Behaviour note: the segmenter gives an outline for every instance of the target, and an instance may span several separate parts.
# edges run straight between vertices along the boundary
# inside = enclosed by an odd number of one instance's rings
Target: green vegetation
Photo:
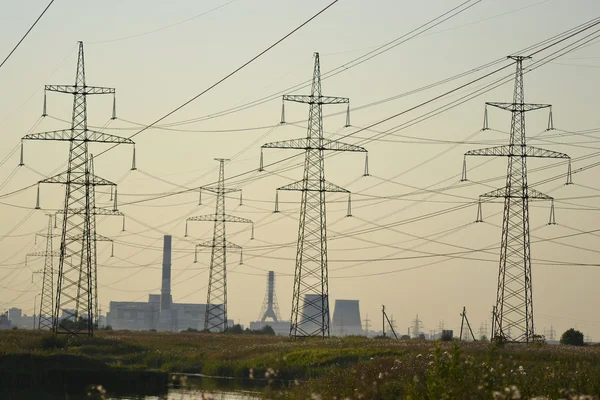
[[[584,334],[581,332],[570,327],[570,329],[564,332],[561,337],[560,342],[562,344],[577,346],[584,346]]]
[[[20,331],[0,331],[0,385],[18,375],[21,382],[29,376],[34,381],[44,385],[49,375],[63,373],[62,379],[76,371],[97,374],[93,383],[101,383],[110,390],[113,379],[107,375],[112,372],[136,374],[156,374],[165,378],[168,373],[188,373],[238,378],[239,384],[265,388],[265,396],[269,398],[304,399],[317,396],[323,399],[343,398],[388,399],[489,399],[532,398],[537,395],[552,398],[568,398],[569,393],[600,394],[600,346],[579,347],[542,345],[528,346],[507,344],[499,348],[486,343],[433,342],[418,340],[368,339],[359,337],[301,340],[295,340],[267,335],[101,331],[93,338],[68,339],[38,332]]]

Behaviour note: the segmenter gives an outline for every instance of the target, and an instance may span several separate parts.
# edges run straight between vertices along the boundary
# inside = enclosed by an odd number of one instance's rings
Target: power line
[[[334,0],[324,8],[274,43],[224,77],[201,92],[174,109],[147,126],[130,136],[129,137],[130,139],[138,135],[182,109],[197,99],[234,75],[274,48],[327,10],[340,0]],[[99,153],[96,157],[100,156],[113,148],[119,146],[117,144]]]
[[[0,68],[4,65],[11,56],[32,30],[38,22],[54,2],[56,0],[51,0],[49,3],[39,16],[25,34],[19,41],[7,56],[2,62],[0,65]]]

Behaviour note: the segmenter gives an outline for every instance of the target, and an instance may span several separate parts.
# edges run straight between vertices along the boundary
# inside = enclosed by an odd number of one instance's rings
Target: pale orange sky
[[[65,163],[68,149],[65,143],[26,142],[25,166],[17,169],[19,140],[36,124],[35,132],[62,128],[70,117],[72,97],[53,93],[48,95],[48,117],[39,122],[44,84],[71,84],[74,78],[77,40],[84,40],[88,85],[116,87],[118,120],[107,124],[107,132],[122,135],[134,134],[137,124],[150,123],[230,72],[324,6],[326,1],[174,1],[110,0],[99,2],[57,1],[0,72],[0,159],[10,156],[0,169],[0,183],[15,174],[0,190],[0,311],[15,305],[30,314],[41,283],[38,275],[31,284],[31,272],[43,266],[41,259],[23,266],[24,254],[43,248],[33,244],[34,232],[45,229],[44,210],[36,211],[15,229],[35,205],[35,189],[10,196],[1,196],[34,183]],[[458,183],[464,151],[506,142],[510,115],[494,109],[489,114],[491,131],[480,132],[485,101],[511,101],[512,83],[427,121],[368,144],[371,177],[361,178],[364,160],[359,154],[344,154],[327,159],[327,179],[353,192],[353,218],[345,218],[346,197],[328,195],[330,299],[360,299],[363,318],[367,313],[379,330],[381,304],[385,304],[403,333],[418,312],[427,332],[444,320],[447,327],[459,329],[461,307],[465,306],[475,330],[488,319],[495,301],[502,204],[484,204],[485,224],[475,224],[476,206],[430,218],[418,218],[476,200],[478,195],[503,185],[507,160],[498,158],[476,169],[488,159],[469,159],[469,184]],[[280,122],[280,98],[243,111],[195,123],[150,130],[136,137],[138,170],[130,173],[131,148],[118,148],[96,159],[96,173],[119,184],[120,209],[129,216],[124,233],[119,218],[99,222],[99,233],[116,239],[115,258],[110,258],[110,246],[99,245],[99,298],[105,312],[110,300],[147,300],[147,293],[159,293],[162,234],[174,235],[173,301],[205,303],[209,253],[193,263],[193,244],[211,236],[211,224],[190,224],[190,238],[183,238],[186,216],[214,213],[214,201],[206,192],[203,206],[197,206],[197,193],[172,196],[161,200],[127,204],[165,193],[212,183],[217,177],[215,157],[232,158],[225,171],[229,177],[257,168],[262,143],[305,136],[305,122],[268,129]],[[415,89],[503,57],[587,21],[600,13],[600,4],[594,0],[482,1],[461,15],[369,61],[323,81],[323,94],[349,97],[353,108]],[[343,0],[263,58],[167,120],[166,124],[206,116],[273,94],[311,78],[313,51],[320,51],[323,73],[408,32],[461,2],[444,0],[417,2]],[[598,182],[595,168],[574,175],[575,186],[564,186],[563,178],[535,187],[556,198],[557,226],[546,226],[550,204],[534,203],[531,208],[534,309],[538,333],[553,325],[557,333],[573,326],[600,340],[600,319],[597,315],[599,267],[545,266],[540,260],[598,263],[597,236],[588,234],[542,242],[538,241],[596,229],[598,218]],[[244,206],[230,198],[227,212],[256,221],[256,240],[250,241],[249,226],[228,226],[229,239],[244,247],[244,265],[239,265],[236,253],[229,256],[229,317],[246,324],[257,317],[264,295],[267,270],[277,271],[277,295],[283,316],[289,319],[300,193],[280,193],[280,214],[272,214],[275,188],[301,178],[300,168],[283,172],[269,167],[266,172],[229,183],[243,188]],[[525,75],[526,101],[553,104],[555,126],[568,132],[598,128],[598,41]],[[577,158],[598,152],[598,132],[575,135],[560,131],[544,132],[548,115],[542,111],[527,116],[529,143],[571,155],[574,170],[597,162],[597,155],[578,162]],[[343,129],[344,114],[325,118],[325,130],[332,139],[401,111],[458,85],[460,81],[351,113],[352,128]],[[0,54],[6,55],[45,6],[47,1],[10,2],[0,15]],[[440,254],[461,251],[458,247],[495,249],[468,256],[489,261],[434,258],[355,263],[343,261],[415,256],[423,253],[399,250],[418,245],[417,251]],[[531,160],[530,185],[566,172],[566,166],[550,160]],[[111,98],[89,100],[89,125],[103,127],[110,120]],[[41,205],[54,210],[61,206],[62,187],[42,186]],[[453,186],[446,194],[416,194],[383,201],[369,196],[401,196],[419,189]],[[307,106],[291,104],[286,107],[287,121],[304,121],[308,114]],[[410,120],[421,113],[415,112],[374,128],[380,132]],[[293,155],[293,151],[265,151],[265,164]],[[357,234],[370,227],[398,222],[394,228]],[[204,16],[158,31],[221,5],[225,6]],[[376,134],[367,131],[345,140],[355,143]],[[324,114],[344,112],[343,106],[330,106]],[[536,173],[536,167],[557,165]],[[92,152],[98,153],[105,148],[93,145]],[[450,234],[431,236],[455,228]],[[459,98],[462,91],[446,100]]]

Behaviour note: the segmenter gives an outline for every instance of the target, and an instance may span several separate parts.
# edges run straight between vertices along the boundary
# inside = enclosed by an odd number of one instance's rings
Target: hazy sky
[[[114,134],[129,135],[195,95],[281,37],[330,2],[321,0],[101,1],[57,0],[0,72],[0,159],[8,158],[0,168],[0,311],[14,305],[31,314],[42,277],[30,274],[44,265],[41,259],[22,264],[27,252],[43,250],[42,240],[34,246],[34,233],[45,229],[47,210],[34,211],[35,188],[3,197],[63,168],[69,145],[56,142],[28,142],[25,146],[25,167],[17,167],[20,138],[26,134],[67,127],[71,112],[72,96],[48,93],[48,117],[40,121],[44,84],[73,84],[75,72],[77,40],[85,41],[87,84],[117,88],[117,121],[109,122],[112,98],[92,98],[88,103],[90,125]],[[340,154],[327,160],[327,179],[353,192],[353,218],[346,218],[346,196],[328,195],[330,299],[360,299],[362,317],[368,313],[375,328],[380,329],[380,306],[384,303],[403,333],[418,313],[426,331],[436,329],[442,319],[448,328],[459,328],[461,307],[466,306],[473,328],[488,320],[495,301],[502,213],[501,203],[484,204],[485,224],[475,224],[476,205],[454,211],[447,210],[475,201],[479,194],[503,186],[507,159],[469,159],[469,183],[459,183],[464,151],[508,142],[510,114],[490,109],[490,130],[481,132],[485,101],[511,101],[512,82],[424,122],[363,145],[369,150],[371,177],[362,177],[364,159],[358,154]],[[148,293],[159,293],[162,234],[174,235],[173,301],[205,303],[210,254],[203,252],[193,264],[194,242],[211,237],[211,223],[191,223],[189,238],[183,238],[186,217],[214,213],[214,198],[205,192],[203,206],[197,206],[197,191],[149,201],[154,196],[212,183],[217,177],[215,156],[233,159],[225,166],[228,177],[258,168],[261,143],[304,136],[308,107],[290,103],[286,108],[287,120],[297,123],[279,126],[281,97],[216,119],[207,116],[271,95],[311,79],[313,52],[320,51],[323,74],[405,34],[461,3],[460,0],[431,0],[424,2],[343,0],[249,67],[159,125],[167,129],[151,129],[136,137],[138,170],[130,173],[131,149],[120,146],[95,160],[98,175],[119,183],[120,210],[128,215],[126,232],[121,232],[120,218],[99,219],[98,232],[115,240],[115,258],[110,258],[110,245],[99,244],[99,295],[104,313],[110,300],[147,300]],[[483,0],[465,12],[372,59],[323,81],[323,94],[349,97],[354,108],[396,96],[497,60],[600,15],[598,0]],[[599,341],[600,268],[591,266],[551,266],[548,261],[587,264],[599,263],[598,233],[565,236],[597,229],[599,219],[597,167],[574,174],[574,186],[564,186],[565,163],[531,158],[529,183],[555,198],[557,225],[547,226],[550,203],[538,202],[531,205],[531,227],[535,324],[539,333],[553,325],[558,333],[574,326]],[[263,300],[268,269],[277,272],[277,295],[283,316],[289,319],[300,193],[280,192],[280,214],[273,214],[275,188],[301,178],[300,155],[291,161],[228,183],[243,189],[244,205],[228,198],[228,213],[255,220],[256,240],[250,241],[250,227],[228,225],[228,239],[244,247],[244,265],[234,253],[228,257],[229,316],[245,324],[257,318]],[[600,41],[595,42],[525,75],[526,101],[552,104],[556,131],[546,132],[547,111],[527,115],[529,143],[571,155],[574,170],[597,163],[600,137],[598,82]],[[422,92],[351,112],[352,128],[344,128],[343,105],[325,108],[327,137],[337,138],[425,101],[494,69],[489,69]],[[0,56],[7,54],[47,4],[46,0],[4,3],[0,17]],[[470,92],[464,89],[444,99],[375,127],[376,132],[391,129]],[[42,186],[42,208],[55,210],[61,207],[63,187]],[[491,249],[468,254],[462,259],[447,257],[409,258],[425,254],[444,254],[483,248]],[[265,164],[293,155],[294,150],[267,150]],[[354,143],[377,136],[374,131],[364,131],[344,140]],[[514,71],[511,67],[473,87],[480,87]],[[93,144],[93,154],[106,148]],[[181,123],[202,116],[202,122]],[[363,260],[397,258],[373,263]]]

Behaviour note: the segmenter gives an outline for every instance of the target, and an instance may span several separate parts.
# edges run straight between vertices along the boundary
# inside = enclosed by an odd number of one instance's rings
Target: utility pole
[[[398,339],[398,337],[395,330],[393,325],[390,321],[385,310],[385,306],[383,304],[382,307],[382,320],[383,324],[382,325],[383,335],[384,339],[386,337],[385,328],[385,324],[387,320],[388,325],[393,333],[395,338]]]
[[[386,319],[385,311],[385,307],[386,306],[382,305],[382,330],[384,339],[386,337],[385,328],[385,317]]]
[[[570,157],[566,154],[529,146],[526,142],[525,112],[548,108],[550,112],[548,129],[553,129],[552,123],[551,104],[529,104],[524,102],[523,61],[531,57],[511,56],[508,58],[516,61],[516,72],[513,99],[512,103],[486,103],[486,109],[483,130],[487,129],[487,106],[495,107],[512,113],[509,144],[507,145],[475,150],[465,153],[462,180],[466,180],[466,156],[503,156],[508,158],[507,178],[505,186],[480,196],[476,222],[483,222],[481,206],[482,199],[504,198],[503,222],[495,316],[492,337],[497,340],[519,342],[529,342],[535,339],[533,311],[529,211],[529,200],[548,200],[552,201],[549,224],[555,224],[553,198],[528,186],[527,165],[527,157],[563,159],[569,161],[567,184],[572,184],[570,162]]]
[[[474,335],[469,322],[468,318],[466,314],[466,307],[463,307],[462,313],[460,315],[462,319],[461,320],[460,340],[463,341],[463,331],[464,323],[466,322],[468,328],[472,339],[475,341],[477,340]],[[467,339],[466,337],[465,340]]]
[[[96,215],[124,215],[117,211],[116,188],[113,209],[95,208],[95,186],[116,187],[116,184],[94,175],[88,147],[90,142],[113,144],[134,144],[133,140],[87,129],[87,97],[91,95],[109,94],[113,96],[113,119],[116,119],[115,88],[86,86],[83,42],[79,42],[78,62],[74,85],[45,85],[43,117],[47,115],[46,94],[49,91],[74,95],[71,128],[27,135],[21,140],[44,140],[65,141],[70,143],[70,147],[67,171],[38,182],[38,191],[36,209],[40,209],[40,183],[53,183],[65,185],[65,200],[64,204],[56,297],[53,316],[53,331],[57,334],[80,335],[94,336],[98,300],[97,289],[96,232]],[[24,165],[22,144],[20,165]],[[59,320],[62,311],[65,315],[64,322]],[[132,169],[135,169],[135,147],[133,160]]]
[[[330,320],[328,290],[328,277],[326,219],[326,192],[348,193],[348,216],[351,216],[350,201],[350,192],[325,180],[325,150],[338,151],[367,152],[365,148],[323,138],[322,105],[339,104],[347,104],[349,109],[349,98],[322,96],[319,54],[315,52],[315,59],[311,91],[311,95],[284,95],[282,100],[309,104],[309,118],[306,138],[269,143],[261,147],[261,164],[259,170],[263,170],[263,162],[262,149],[271,148],[304,150],[305,156],[303,179],[276,189],[279,190],[301,191],[301,201],[294,284],[290,324],[290,337],[318,336],[330,337]],[[300,305],[301,297],[304,297],[304,306]],[[286,122],[282,109],[282,123]],[[369,169],[365,163],[365,175]],[[276,202],[276,213],[279,206]],[[348,117],[345,125],[349,125]]]
[[[53,238],[60,235],[52,234],[52,224],[53,214],[46,214],[48,218],[47,234],[36,234],[36,236],[46,237],[46,244],[45,251],[29,253],[25,257],[44,257],[44,267],[42,271],[42,287],[38,323],[38,329],[46,329],[51,330],[53,326],[54,300],[54,276],[53,257],[59,257],[60,253],[53,251]]]
[[[192,217],[186,220],[185,236],[188,236],[188,222],[207,221],[214,222],[213,239],[196,245],[195,263],[197,260],[197,247],[211,248],[211,257],[204,326],[205,331],[227,331],[227,279],[226,256],[228,249],[237,249],[241,251],[241,247],[226,240],[226,222],[252,224],[252,240],[253,236],[254,226],[251,220],[225,214],[225,195],[240,190],[225,188],[224,163],[229,160],[216,158],[220,165],[219,172],[219,178],[217,186],[210,186],[199,188],[218,195],[214,214]]]

